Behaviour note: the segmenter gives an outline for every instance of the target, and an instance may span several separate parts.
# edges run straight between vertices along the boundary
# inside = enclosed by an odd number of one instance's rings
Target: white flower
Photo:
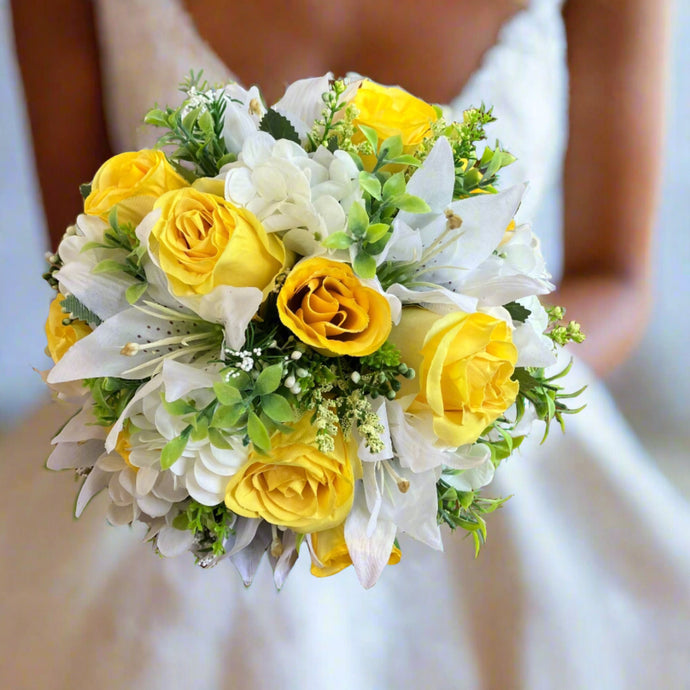
[[[246,140],[257,132],[259,124],[266,111],[258,88],[254,86],[247,90],[243,89],[240,85],[234,83],[223,88],[226,99],[226,106],[224,117],[223,135],[228,151],[232,153],[238,153],[242,148]]]
[[[129,306],[124,294],[128,287],[138,282],[136,279],[122,272],[92,273],[93,268],[102,260],[113,260],[124,264],[128,253],[124,249],[85,248],[92,243],[97,244],[103,243],[105,233],[110,226],[98,217],[82,214],[77,217],[76,224],[69,229],[59,246],[58,253],[64,265],[54,274],[59,282],[61,294],[73,294],[83,304],[100,318],[104,320],[118,313]]]
[[[200,411],[216,398],[212,386],[217,377],[211,372],[169,360],[164,363],[161,375],[142,388],[125,409],[108,436],[106,448],[113,448],[125,420],[129,418],[131,431],[128,444],[131,448],[129,463],[138,469],[136,487],[139,496],[154,488],[162,476],[168,476],[167,483],[172,476],[174,487],[183,487],[188,495],[203,505],[214,506],[223,501],[228,480],[248,458],[248,448],[243,445],[241,438],[224,437],[230,448],[221,448],[213,444],[207,435],[194,439],[189,439],[179,459],[167,471],[160,468],[161,453],[167,442],[181,435],[190,422],[187,417],[174,414],[166,404],[184,398]]]
[[[536,296],[518,300],[518,303],[530,310],[530,314],[524,323],[514,323],[515,327],[512,336],[513,343],[518,348],[518,358],[516,366],[523,367],[547,367],[555,364],[557,359],[553,341],[544,334],[548,324],[548,314]]]
[[[325,237],[346,227],[346,214],[353,201],[361,199],[357,168],[350,156],[340,150],[333,153],[322,147],[312,154],[308,154],[296,143],[286,140],[275,141],[269,134],[261,132],[246,141],[238,160],[222,169],[226,176],[225,196],[228,200],[251,211],[262,223],[267,232],[283,232],[286,247],[304,256],[310,256],[326,252],[320,243]]]
[[[498,306],[523,297],[550,292],[554,286],[550,283],[537,242],[527,226],[520,227],[505,241],[506,231],[519,207],[526,185],[518,185],[496,194],[481,194],[457,201],[452,201],[454,174],[452,149],[445,137],[440,137],[422,166],[411,176],[406,191],[425,200],[431,209],[431,213],[417,214],[401,212],[394,221],[394,241],[381,258],[394,261],[416,260],[420,262],[415,278],[423,286],[404,289],[394,285],[390,290],[404,301],[424,304],[433,303],[436,311],[458,307],[464,310],[474,302],[472,311],[485,307]],[[427,291],[435,292],[433,300],[424,296]]]
[[[320,77],[297,80],[289,85],[284,95],[273,107],[278,112],[287,117],[295,128],[303,143],[306,141],[306,137],[312,127],[315,120],[320,119],[325,106],[322,96],[329,88],[329,83],[333,76],[330,72]]]

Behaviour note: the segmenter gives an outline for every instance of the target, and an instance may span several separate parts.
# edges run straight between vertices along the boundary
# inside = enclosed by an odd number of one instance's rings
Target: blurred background
[[[661,469],[671,477],[674,483],[690,495],[690,474],[686,468],[690,443],[690,356],[687,349],[690,342],[690,226],[690,1],[680,0],[676,3],[671,66],[669,71],[665,175],[654,250],[654,307],[645,338],[631,359],[608,377],[610,388],[627,419]],[[8,1],[2,0],[0,7],[0,161],[0,294],[2,298],[2,336],[0,340],[0,429],[7,430],[48,398],[42,383],[32,368],[45,369],[50,364],[43,352],[45,343],[42,331],[51,291],[39,277],[44,269],[43,253],[47,249],[18,73],[14,60]],[[645,164],[631,156],[626,164]]]

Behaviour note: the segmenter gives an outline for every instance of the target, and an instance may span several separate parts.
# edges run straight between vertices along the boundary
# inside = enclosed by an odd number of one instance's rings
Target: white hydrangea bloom
[[[156,486],[162,476],[170,476],[175,485],[183,486],[190,497],[204,505],[213,506],[223,502],[228,479],[247,459],[248,449],[243,446],[241,438],[227,439],[232,448],[226,449],[215,447],[206,436],[198,440],[189,440],[180,458],[167,470],[161,470],[160,465],[161,452],[166,443],[181,434],[189,422],[167,410],[159,391],[155,390],[137,402],[129,412],[132,428],[129,443],[132,449],[129,458],[131,465],[137,469],[137,490],[141,493]],[[193,391],[189,398],[201,410],[215,397],[211,388]]]
[[[296,143],[286,140],[276,140],[266,133],[261,132],[246,141],[237,161],[225,167],[226,180],[225,195],[228,200],[251,211],[262,223],[267,232],[283,232],[286,246],[304,256],[311,256],[325,252],[320,241],[331,234],[345,229],[347,212],[353,202],[362,198],[356,166],[348,154],[339,150],[333,153],[322,147],[312,154],[308,154]]]
[[[162,473],[139,470],[129,465],[116,450],[109,454],[104,454],[97,462],[94,468],[110,474],[107,486],[108,494],[111,501],[107,514],[109,522],[116,525],[130,524],[136,521],[149,523],[153,518],[166,518],[179,511],[178,504],[189,496],[183,482],[170,473]]]

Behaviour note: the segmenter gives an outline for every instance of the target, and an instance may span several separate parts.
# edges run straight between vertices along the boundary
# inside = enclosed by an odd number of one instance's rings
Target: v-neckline
[[[502,49],[513,26],[518,24],[532,11],[534,0],[528,0],[527,4],[501,23],[497,33],[497,40],[483,52],[480,58],[477,69],[472,72],[458,94],[447,103],[437,105],[450,106],[454,103],[464,100],[470,86],[478,77],[482,73],[488,69],[493,55]],[[165,0],[176,6],[181,18],[187,25],[190,35],[194,37],[201,49],[207,53],[210,59],[223,67],[231,79],[244,88],[249,88],[238,79],[231,68],[199,31],[195,19],[189,11],[184,0]],[[306,77],[319,75],[303,75]]]

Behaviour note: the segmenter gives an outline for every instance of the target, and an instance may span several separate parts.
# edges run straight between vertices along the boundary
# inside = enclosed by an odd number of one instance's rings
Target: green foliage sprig
[[[186,81],[181,84],[180,89],[188,95],[180,107],[152,108],[144,118],[146,123],[167,130],[157,141],[157,147],[176,146],[169,157],[174,161],[184,161],[192,164],[192,172],[195,177],[215,177],[223,165],[235,159],[235,155],[228,152],[223,135],[224,119],[228,100],[222,89],[212,90],[207,82],[202,79],[202,72],[197,73],[191,72]],[[185,169],[180,169],[181,174],[189,173]]]
[[[85,378],[84,383],[89,389],[93,398],[94,407],[93,412],[97,422],[101,426],[110,427],[116,422],[142,383],[142,381],[125,379],[113,377]]]
[[[195,553],[200,554],[210,554],[216,557],[225,554],[225,543],[230,535],[235,533],[233,527],[236,517],[223,503],[216,506],[204,506],[192,498],[183,511],[179,513],[173,521],[173,525],[176,529],[191,531],[195,537],[196,544]],[[197,562],[201,560],[197,556]]]
[[[438,524],[446,523],[452,530],[462,528],[472,535],[475,547],[475,557],[479,554],[482,545],[486,542],[487,534],[486,522],[483,516],[493,512],[502,506],[510,498],[483,498],[478,491],[463,492],[456,489],[441,478],[437,483],[438,509]]]
[[[538,419],[545,422],[545,430],[542,443],[546,440],[550,429],[551,422],[555,419],[564,432],[564,415],[576,414],[584,409],[584,405],[577,408],[569,408],[565,401],[578,397],[586,388],[585,386],[575,392],[567,393],[556,381],[566,376],[572,367],[572,361],[560,372],[547,378],[543,368],[516,368],[512,377],[520,386],[516,401],[517,415],[518,422],[524,414],[526,404],[531,404],[536,413]]]

